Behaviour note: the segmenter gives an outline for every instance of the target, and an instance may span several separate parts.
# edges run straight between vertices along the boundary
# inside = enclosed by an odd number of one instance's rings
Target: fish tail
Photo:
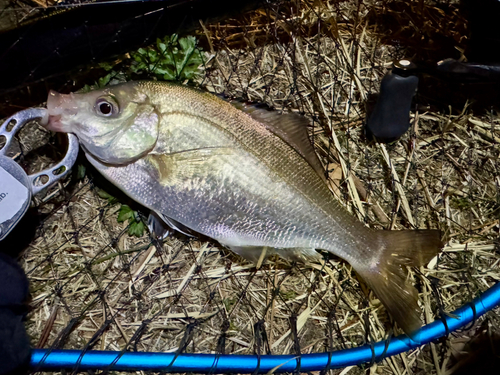
[[[418,267],[427,264],[443,247],[439,230],[405,230],[401,231],[375,231],[378,248],[373,251],[373,259],[360,267],[355,267],[356,270],[374,292],[403,331],[414,340],[418,341],[415,333],[421,326],[421,310],[418,305],[418,293],[415,287],[408,282],[406,271],[403,266],[414,266]]]

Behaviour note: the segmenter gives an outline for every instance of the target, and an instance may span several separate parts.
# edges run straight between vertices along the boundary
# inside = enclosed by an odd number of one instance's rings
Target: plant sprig
[[[131,209],[128,205],[122,204],[118,214],[117,221],[119,222],[123,222],[127,221],[129,225],[128,230],[128,235],[133,236],[141,237],[144,233],[145,225],[140,216],[138,212]]]
[[[138,49],[136,52],[130,53],[135,62],[131,65],[131,71],[137,74],[154,74],[158,79],[170,81],[182,81],[191,80],[201,73],[200,67],[203,63],[201,52],[197,45],[197,41],[194,36],[190,36],[179,38],[177,34],[173,34],[162,39],[157,39],[156,45]]]

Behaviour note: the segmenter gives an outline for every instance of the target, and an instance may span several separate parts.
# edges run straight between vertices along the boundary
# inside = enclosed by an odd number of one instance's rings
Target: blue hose
[[[206,354],[188,354],[135,352],[91,351],[37,349],[33,350],[31,360],[31,369],[37,371],[48,371],[65,369],[92,370],[139,371],[187,372],[208,373],[239,373],[270,372],[319,371],[330,368],[340,368],[375,361],[407,351],[428,343],[451,332],[464,327],[500,303],[500,283],[497,283],[470,303],[460,308],[448,316],[422,327],[418,332],[414,341],[404,335],[393,338],[389,341],[380,341],[371,346],[370,345],[328,353],[303,354],[298,362],[298,357],[291,355],[228,355]]]

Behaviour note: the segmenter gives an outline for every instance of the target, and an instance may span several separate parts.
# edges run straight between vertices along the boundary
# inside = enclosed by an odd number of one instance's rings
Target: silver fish
[[[422,266],[434,257],[442,247],[439,230],[387,231],[370,229],[353,217],[334,197],[327,186],[321,165],[309,141],[303,117],[295,114],[282,114],[239,103],[232,104],[211,94],[176,84],[144,81],[126,83],[83,94],[64,95],[51,91],[47,103],[49,115],[47,126],[50,130],[74,133],[79,139],[90,162],[109,180],[132,198],[150,209],[174,228],[202,233],[250,260],[257,261],[265,248],[268,254],[275,253],[290,259],[313,260],[318,258],[317,248],[328,251],[346,260],[372,289],[398,324],[407,334],[412,335],[421,325],[417,290],[407,282],[402,266]]]

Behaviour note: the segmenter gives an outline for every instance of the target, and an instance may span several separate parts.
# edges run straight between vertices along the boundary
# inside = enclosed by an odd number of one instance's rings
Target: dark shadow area
[[[461,59],[465,58],[467,62],[496,65],[500,64],[500,30],[498,26],[498,17],[500,13],[500,3],[492,0],[475,1],[463,0],[459,7],[450,3],[442,2],[426,5],[422,2],[385,2],[380,10],[372,11],[371,18],[381,36],[382,43],[397,47],[395,59],[406,58],[411,60],[430,74],[420,74],[418,103],[433,110],[449,112],[450,106],[459,113],[467,103],[477,113],[489,112],[492,108],[497,109],[500,101],[500,82],[486,78],[481,81],[472,82],[465,76],[437,74],[435,70],[438,62],[445,59]]]
[[[475,335],[465,344],[463,348],[456,357],[455,364],[452,368],[451,375],[476,375],[493,374],[497,373],[500,365],[500,334],[497,332],[490,332],[487,326],[488,324],[487,319],[477,330]]]

